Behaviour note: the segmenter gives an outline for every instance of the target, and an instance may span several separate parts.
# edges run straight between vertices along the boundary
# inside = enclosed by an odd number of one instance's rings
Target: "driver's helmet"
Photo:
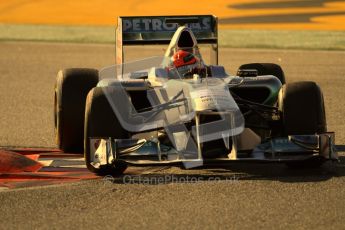
[[[172,67],[176,68],[181,78],[187,79],[189,78],[193,78],[193,75],[196,74],[200,76],[201,77],[205,77],[206,75],[206,68],[202,61],[195,55],[193,53],[183,50],[179,50],[174,53],[174,54],[171,59],[171,63]]]

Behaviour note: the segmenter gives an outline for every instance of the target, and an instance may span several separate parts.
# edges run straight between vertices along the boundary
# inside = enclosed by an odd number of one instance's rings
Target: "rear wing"
[[[146,16],[124,17],[118,17],[118,22],[116,32],[116,64],[124,64],[124,46],[137,45],[156,45],[169,44],[171,39],[173,36],[179,25],[186,25],[191,28],[197,40],[198,44],[211,44],[211,64],[218,65],[218,38],[217,17],[210,15],[194,15],[192,16]]]

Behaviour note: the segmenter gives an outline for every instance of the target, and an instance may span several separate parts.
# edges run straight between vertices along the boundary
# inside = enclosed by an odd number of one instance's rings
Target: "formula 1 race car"
[[[186,168],[198,167],[210,164],[222,164],[235,161],[252,161],[283,162],[290,166],[297,167],[318,166],[327,160],[338,160],[334,145],[334,133],[327,131],[323,94],[317,84],[309,81],[286,83],[283,71],[279,65],[268,63],[253,63],[240,66],[235,76],[229,75],[222,66],[218,66],[218,53],[217,18],[210,15],[182,16],[119,17],[116,33],[116,65],[99,70],[75,68],[63,70],[58,73],[55,89],[55,128],[57,145],[65,152],[79,152],[83,151],[88,169],[98,174],[122,174],[128,165],[180,165]],[[164,56],[155,56],[132,62],[124,62],[124,45],[152,45],[154,44],[169,44]],[[198,45],[210,45],[210,64],[206,65]]]

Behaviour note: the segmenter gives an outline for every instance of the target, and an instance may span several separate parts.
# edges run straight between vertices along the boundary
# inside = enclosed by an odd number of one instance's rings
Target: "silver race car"
[[[55,118],[56,140],[59,148],[66,152],[84,152],[87,168],[98,174],[122,174],[128,165],[181,165],[186,169],[211,164],[217,165],[235,161],[252,161],[283,162],[292,167],[319,166],[327,160],[338,160],[334,145],[334,133],[327,131],[324,103],[322,92],[317,84],[309,81],[286,83],[283,71],[279,65],[268,63],[253,63],[240,66],[236,75],[229,75],[222,66],[218,66],[218,53],[217,18],[211,15],[185,16],[119,17],[116,33],[116,65],[99,70],[75,68],[63,70],[58,73],[55,89]],[[128,45],[163,45],[168,44],[165,54],[161,56],[147,57],[135,62],[125,62],[124,47]],[[210,63],[206,65],[199,46],[209,46]]]

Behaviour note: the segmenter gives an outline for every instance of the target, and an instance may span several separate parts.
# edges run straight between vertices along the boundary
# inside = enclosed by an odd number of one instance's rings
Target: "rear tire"
[[[244,64],[239,67],[239,70],[248,69],[255,69],[259,72],[258,73],[259,76],[264,75],[271,75],[276,76],[281,82],[283,86],[286,82],[285,77],[285,75],[282,69],[279,65],[271,63],[251,63],[249,64]]]
[[[97,174],[102,175],[117,175],[121,174],[126,170],[127,166],[125,162],[117,160],[111,165],[103,166],[99,168],[94,167],[91,163],[90,137],[110,137],[120,139],[125,139],[129,138],[129,134],[121,125],[117,118],[117,117],[107,99],[105,92],[110,93],[114,93],[114,89],[111,87],[94,87],[89,93],[86,100],[85,118],[84,135],[84,155],[87,167],[91,171]]]
[[[83,152],[83,142],[84,120],[85,102],[88,92],[98,84],[98,70],[82,68],[74,68],[72,69],[60,70],[58,73],[55,86],[54,109],[55,133],[55,137],[58,148],[66,152]]]
[[[327,131],[326,119],[323,95],[320,88],[315,82],[306,81],[304,82],[300,82],[290,83],[282,86],[279,96],[279,109],[281,113],[283,126],[283,135],[311,135],[319,133],[323,133]],[[317,158],[315,159],[296,162],[291,162],[286,164],[289,168],[298,169],[320,167],[326,160]]]

